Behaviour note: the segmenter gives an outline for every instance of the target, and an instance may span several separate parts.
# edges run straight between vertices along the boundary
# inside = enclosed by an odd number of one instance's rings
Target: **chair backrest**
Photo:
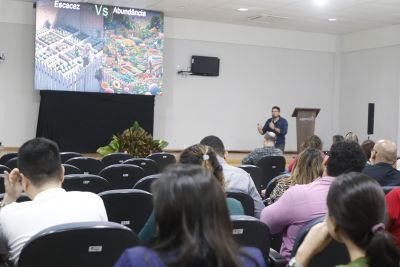
[[[164,152],[161,152],[157,153],[153,153],[150,155],[146,157],[153,160],[158,163],[158,168],[160,172],[167,166],[171,164],[175,164],[176,163],[176,159],[174,155],[169,153]]]
[[[259,193],[261,193],[261,190],[263,190],[263,177],[261,168],[258,167],[254,165],[242,165],[238,167],[244,170],[248,173],[249,173]]]
[[[64,175],[77,174],[83,174],[83,172],[78,168],[72,165],[68,164],[62,164],[64,167],[65,172]]]
[[[286,162],[284,157],[282,156],[267,156],[262,158],[257,162],[256,166],[260,167],[262,172],[263,177],[262,184],[263,182],[263,187],[266,188],[266,186],[269,182],[270,180],[279,175],[285,170],[285,166]]]
[[[3,164],[8,167],[8,168],[12,170],[12,169],[17,168],[18,162],[18,157],[15,157],[8,160],[8,161]]]
[[[144,177],[137,182],[134,186],[133,189],[137,189],[142,190],[149,192],[151,191],[151,184],[155,181],[160,178],[160,174],[156,174],[152,175]]]
[[[133,189],[125,189],[123,190],[113,190],[100,193],[99,192],[99,196],[103,199],[104,204],[106,208],[107,214],[109,220],[126,226],[133,230],[137,234],[143,227],[150,215],[153,210],[153,204],[152,195],[146,191]]]
[[[96,194],[102,192],[106,191],[110,189],[110,185],[108,181],[105,179],[99,176],[90,174],[74,174],[70,175],[66,175],[64,178],[64,183],[63,181],[62,187],[67,191],[86,191],[96,193]]]
[[[92,174],[96,175],[104,168],[103,163],[99,160],[93,158],[87,157],[76,157],[68,160],[64,163],[72,165],[78,168],[86,174]]]
[[[135,184],[142,178],[145,176],[145,172],[141,167],[133,165],[120,164],[116,164],[107,167],[102,170],[98,175],[106,179],[110,184],[112,189],[132,189]]]
[[[327,267],[333,267],[339,265],[344,265],[350,262],[350,258],[345,245],[334,240],[332,240],[327,247],[313,257],[307,267],[318,267],[322,266]],[[296,255],[297,250],[301,244],[311,228],[316,224],[321,222],[324,220],[324,216],[322,216],[312,220],[303,227],[300,231],[296,238],[293,248],[292,252],[292,256]]]
[[[236,240],[240,245],[244,246],[255,247],[261,250],[265,260],[268,261],[270,248],[270,232],[268,226],[257,219],[253,217],[247,216],[241,216],[235,215],[231,217],[233,225],[233,235]]]
[[[4,179],[4,175],[2,172],[0,175],[0,191],[1,195],[3,193],[5,193]]]
[[[12,152],[13,153],[8,153],[4,154],[1,158],[0,156],[0,163],[1,165],[5,165],[6,162],[11,159],[14,158],[18,157],[18,153]]]
[[[396,188],[400,188],[400,186],[383,186],[382,188],[385,194],[385,195],[389,193],[391,191]]]
[[[10,172],[11,170],[11,169],[4,165],[0,165],[0,174],[3,174],[4,172],[5,171]]]
[[[242,204],[244,211],[245,215],[252,216],[254,216],[254,201],[250,195],[244,193],[238,192],[226,192],[226,194],[228,198],[232,198],[237,200]]]
[[[77,152],[61,152],[60,155],[62,164],[63,163],[64,163],[70,159],[73,158],[78,157],[82,157],[82,154],[81,154]]]
[[[48,228],[36,234],[26,243],[21,252],[18,264],[19,267],[32,267],[36,266],[45,267],[72,267],[86,267],[90,266],[103,267],[113,266],[125,249],[138,245],[139,242],[135,234],[128,228],[116,223],[108,222],[83,222],[79,223],[72,223],[59,225]]]
[[[134,158],[129,154],[119,152],[117,153],[112,153],[107,155],[103,157],[101,161],[102,161],[105,167],[116,164],[121,164],[125,161],[129,159]]]
[[[134,159],[129,159],[124,162],[124,164],[136,165],[144,169],[145,173],[145,177],[146,176],[159,173],[158,164],[154,160],[147,158],[132,158]]]
[[[282,174],[270,180],[266,187],[265,199],[266,198],[268,198],[276,186],[280,179],[290,177],[290,174]]]

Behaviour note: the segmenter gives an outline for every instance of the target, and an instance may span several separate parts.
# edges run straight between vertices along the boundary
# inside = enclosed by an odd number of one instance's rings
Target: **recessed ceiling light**
[[[314,0],[314,3],[319,6],[323,6],[329,1],[327,0]]]
[[[248,8],[239,8],[236,10],[243,12],[249,11],[248,10]]]
[[[335,18],[329,18],[328,21],[333,22],[337,21],[337,19]]]

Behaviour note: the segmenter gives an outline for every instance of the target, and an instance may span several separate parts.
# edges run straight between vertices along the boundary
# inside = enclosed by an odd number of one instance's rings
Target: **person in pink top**
[[[269,226],[271,234],[277,234],[283,232],[283,240],[280,253],[284,257],[289,260],[294,243],[298,233],[303,226],[313,219],[325,215],[327,212],[326,198],[331,184],[337,175],[353,171],[359,172],[364,168],[366,160],[361,148],[356,142],[340,142],[332,145],[329,156],[326,156],[323,162],[324,167],[324,173],[322,177],[309,184],[293,186],[286,191],[277,202],[263,209],[260,220]]]

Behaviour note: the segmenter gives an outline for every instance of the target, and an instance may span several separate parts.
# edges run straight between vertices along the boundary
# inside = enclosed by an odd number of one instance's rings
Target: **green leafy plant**
[[[112,136],[111,141],[107,146],[102,147],[98,148],[97,152],[104,156],[111,153],[120,152],[127,153],[135,157],[145,157],[155,152],[161,152],[168,144],[168,142],[161,140],[154,140],[151,134],[147,133],[143,128],[139,126],[139,123],[135,121],[133,126],[123,131],[122,134],[116,134]]]

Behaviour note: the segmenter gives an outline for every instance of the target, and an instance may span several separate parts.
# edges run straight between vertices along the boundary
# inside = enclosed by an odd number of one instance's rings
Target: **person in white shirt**
[[[214,149],[216,153],[219,162],[223,168],[223,172],[225,180],[225,187],[226,191],[239,192],[247,194],[253,198],[254,204],[254,211],[255,217],[260,218],[260,214],[262,210],[265,206],[263,203],[259,193],[252,179],[248,173],[242,169],[230,165],[226,163],[227,152],[221,139],[216,136],[211,135],[206,137],[201,140],[200,144],[208,146]]]
[[[8,255],[8,259],[16,266],[22,249],[26,242],[34,235],[44,229],[55,225],[74,222],[97,221],[106,221],[108,220],[104,204],[101,198],[95,194],[87,192],[66,192],[61,186],[64,179],[64,169],[61,163],[59,151],[57,144],[44,138],[38,138],[28,141],[22,145],[18,153],[18,168],[13,169],[10,173],[5,172],[4,182],[5,186],[5,194],[3,200],[0,204],[0,253],[4,255]],[[23,190],[32,201],[17,203],[16,201],[20,196]]]

